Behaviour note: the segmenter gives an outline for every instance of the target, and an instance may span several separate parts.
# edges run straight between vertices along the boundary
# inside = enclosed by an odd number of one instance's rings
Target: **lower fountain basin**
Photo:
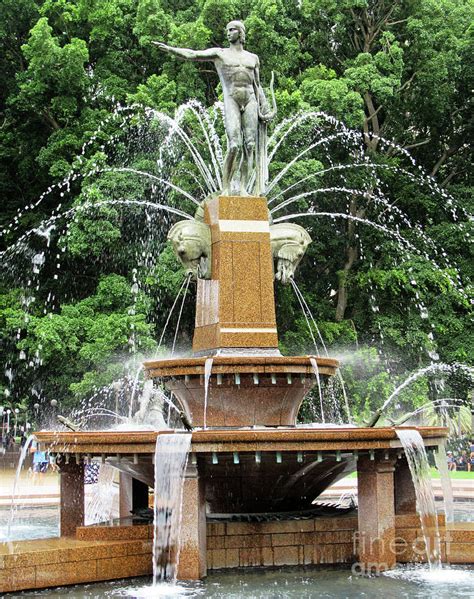
[[[289,357],[277,356],[256,357],[234,355],[212,357],[212,369],[206,396],[205,379],[206,357],[149,361],[144,363],[145,372],[149,378],[162,380],[167,389],[173,392],[193,426],[202,426],[219,428],[253,426],[294,426],[300,406],[305,396],[317,381],[311,359],[315,360],[319,376],[322,382],[328,377],[334,375],[339,364],[337,360],[312,356]]]
[[[193,432],[190,461],[197,464],[206,481],[206,501],[211,513],[240,513],[306,510],[311,508],[313,501],[329,486],[355,469],[357,460],[365,455],[374,460],[379,455],[387,457],[403,450],[394,427],[366,428],[345,427],[329,428],[298,428],[277,429],[199,430]],[[58,456],[59,461],[73,459],[79,461],[100,457],[121,471],[153,487],[153,461],[157,436],[175,431],[105,431],[73,432],[43,431],[35,434],[40,445]],[[427,447],[437,447],[446,437],[447,429],[436,427],[417,427]]]

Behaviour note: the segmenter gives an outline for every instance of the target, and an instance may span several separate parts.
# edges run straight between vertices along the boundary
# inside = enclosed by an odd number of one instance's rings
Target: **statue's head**
[[[229,34],[230,34],[235,30],[239,31],[238,32],[239,38],[238,36],[239,41],[243,44],[245,43],[245,26],[243,22],[237,20],[233,21],[232,21],[227,24],[226,29],[227,36],[230,42]]]

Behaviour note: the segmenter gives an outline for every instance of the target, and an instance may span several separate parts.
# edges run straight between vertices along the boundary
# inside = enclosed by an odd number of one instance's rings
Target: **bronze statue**
[[[247,195],[247,189],[250,182],[256,158],[256,178],[253,193],[258,196],[262,193],[267,176],[266,169],[266,123],[276,115],[276,108],[274,98],[272,110],[269,106],[260,83],[259,70],[260,65],[258,56],[245,50],[243,46],[245,41],[245,25],[239,21],[231,21],[226,27],[226,33],[230,48],[213,48],[198,50],[171,47],[161,42],[152,42],[162,50],[188,60],[213,62],[218,74],[223,89],[225,126],[228,140],[228,148],[223,169],[223,195],[231,195],[233,190],[233,180],[239,171],[240,177],[240,195]]]

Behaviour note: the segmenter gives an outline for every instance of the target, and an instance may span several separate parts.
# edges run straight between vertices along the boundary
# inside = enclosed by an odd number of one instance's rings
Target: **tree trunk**
[[[342,270],[338,272],[339,282],[336,311],[335,317],[336,322],[340,322],[344,319],[348,301],[347,279],[352,268],[358,257],[358,247],[355,235],[355,221],[349,219],[347,231],[346,259]],[[356,199],[352,197],[350,204],[349,212],[353,216],[361,216],[364,211],[358,211]]]

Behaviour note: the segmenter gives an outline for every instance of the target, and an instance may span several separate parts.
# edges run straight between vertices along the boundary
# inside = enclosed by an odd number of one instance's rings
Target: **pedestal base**
[[[75,536],[77,527],[84,525],[85,508],[84,501],[84,463],[77,464],[72,458],[68,464],[65,463],[60,466],[60,536]]]
[[[206,513],[204,493],[204,482],[195,465],[188,464],[184,482],[182,506],[182,516],[180,542],[180,556],[177,576],[179,580],[199,580],[206,576],[207,572],[206,561],[207,544],[206,529]]]
[[[220,196],[206,203],[204,219],[211,229],[212,249],[212,278],[208,280],[198,279],[195,332],[193,342],[193,352],[223,348],[242,348],[247,347],[278,348],[274,299],[273,276],[273,262],[270,235],[269,214],[266,199],[261,197],[242,197]]]
[[[373,460],[364,456],[358,461],[358,559],[361,570],[367,573],[379,573],[394,567],[396,560],[395,533],[394,484],[394,458],[387,459],[378,457]]]

